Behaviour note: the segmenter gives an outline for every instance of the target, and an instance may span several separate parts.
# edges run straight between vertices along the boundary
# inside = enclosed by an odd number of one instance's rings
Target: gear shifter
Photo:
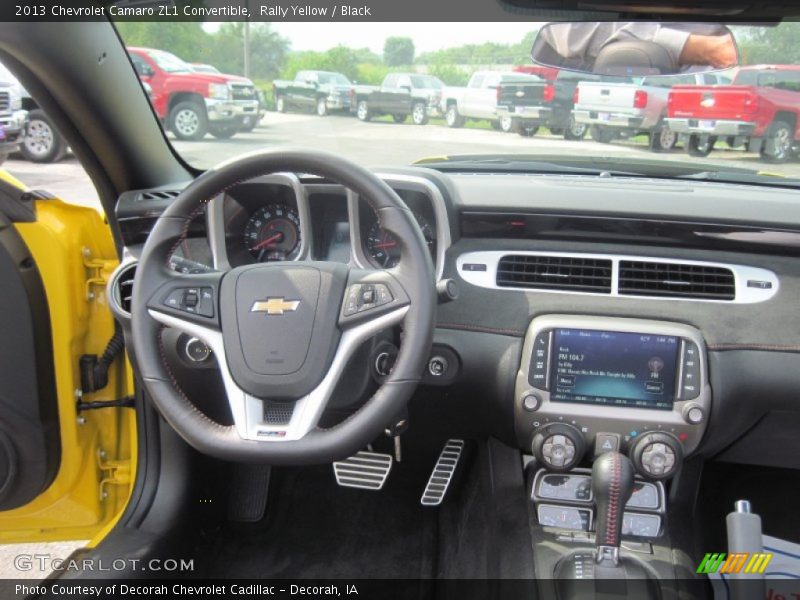
[[[595,460],[592,471],[592,489],[596,504],[596,562],[605,566],[614,566],[618,565],[624,507],[632,495],[634,484],[634,471],[631,461],[625,456],[617,452],[607,452],[602,454]]]
[[[597,600],[608,598],[624,600],[650,600],[662,597],[656,580],[636,557],[619,555],[624,508],[632,494],[634,485],[634,470],[631,461],[625,456],[617,452],[605,452],[595,459],[592,471],[592,489],[596,504],[596,551],[592,553],[585,550],[574,551],[564,556],[555,566],[554,577],[557,581],[557,597],[564,600]]]

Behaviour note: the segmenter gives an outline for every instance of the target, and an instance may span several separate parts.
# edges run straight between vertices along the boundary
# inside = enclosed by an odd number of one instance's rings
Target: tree
[[[122,39],[127,46],[139,46],[165,50],[174,54],[180,58],[189,62],[195,62],[200,60],[198,50],[206,46],[208,42],[209,34],[203,30],[201,23],[197,22],[134,22],[120,21],[115,24]]]
[[[394,37],[388,37],[385,41],[383,55],[385,64],[390,67],[394,66],[409,65],[414,62],[415,50],[414,44],[412,38],[392,36]]]
[[[735,27],[734,32],[741,54],[740,60],[744,64],[759,64],[763,63],[784,64],[800,64],[800,45],[798,41],[800,37],[800,22],[785,22],[775,27]]]
[[[289,46],[289,41],[274,31],[268,23],[251,23],[250,28],[250,74],[253,79],[273,79],[282,71],[286,63]],[[244,24],[240,22],[229,22],[221,25],[218,31],[211,36],[210,43],[204,48],[197,49],[203,57],[203,61],[212,64],[225,73],[236,74],[244,74]]]

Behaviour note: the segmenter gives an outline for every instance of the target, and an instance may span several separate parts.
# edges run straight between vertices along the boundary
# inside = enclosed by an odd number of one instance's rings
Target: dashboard
[[[798,440],[800,369],[800,209],[794,190],[714,183],[618,178],[513,174],[445,173],[422,168],[380,170],[379,175],[402,197],[419,224],[434,263],[437,280],[452,280],[459,294],[438,306],[434,345],[422,383],[459,401],[458,414],[486,432],[529,453],[539,434],[551,433],[574,444],[567,451],[592,453],[597,434],[608,434],[613,444],[634,444],[632,433],[665,434],[678,443],[673,461],[695,453],[800,469],[800,443],[779,453],[770,447],[771,436]],[[342,185],[301,174],[279,173],[240,184],[214,199],[190,224],[189,235],[172,256],[172,268],[185,272],[233,268],[258,262],[306,260],[334,261],[359,269],[390,269],[398,264],[398,242],[383,232],[368,204]],[[133,262],[157,216],[179,192],[179,188],[132,192],[122,196],[116,212],[129,260]],[[365,364],[377,368],[391,350],[364,357]],[[182,356],[185,368],[199,367]]]

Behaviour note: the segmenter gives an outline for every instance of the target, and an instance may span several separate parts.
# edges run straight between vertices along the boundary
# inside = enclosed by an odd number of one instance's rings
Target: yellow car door
[[[107,302],[106,281],[119,261],[108,224],[96,210],[72,205],[44,194],[28,192],[22,184],[0,168],[0,543],[89,539],[94,545],[113,525],[126,507],[135,474],[136,433],[132,375]]]

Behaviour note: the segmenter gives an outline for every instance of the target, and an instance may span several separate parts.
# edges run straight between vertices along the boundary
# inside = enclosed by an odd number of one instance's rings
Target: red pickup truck
[[[760,153],[762,159],[768,162],[786,162],[796,155],[800,138],[800,65],[759,65],[743,67],[739,70],[731,85],[700,86],[694,85],[679,85],[672,88],[668,98],[668,125],[671,130],[688,136],[685,146],[688,153],[694,156],[705,156],[710,152],[718,138],[723,136],[731,147],[747,145],[749,151]]]
[[[245,129],[247,117],[257,117],[259,108],[255,85],[248,79],[231,75],[196,72],[190,65],[169,52],[154,49],[127,47],[128,53],[140,78],[152,88],[151,101],[157,115],[179,140],[200,140],[209,132],[217,138],[228,138]]]

